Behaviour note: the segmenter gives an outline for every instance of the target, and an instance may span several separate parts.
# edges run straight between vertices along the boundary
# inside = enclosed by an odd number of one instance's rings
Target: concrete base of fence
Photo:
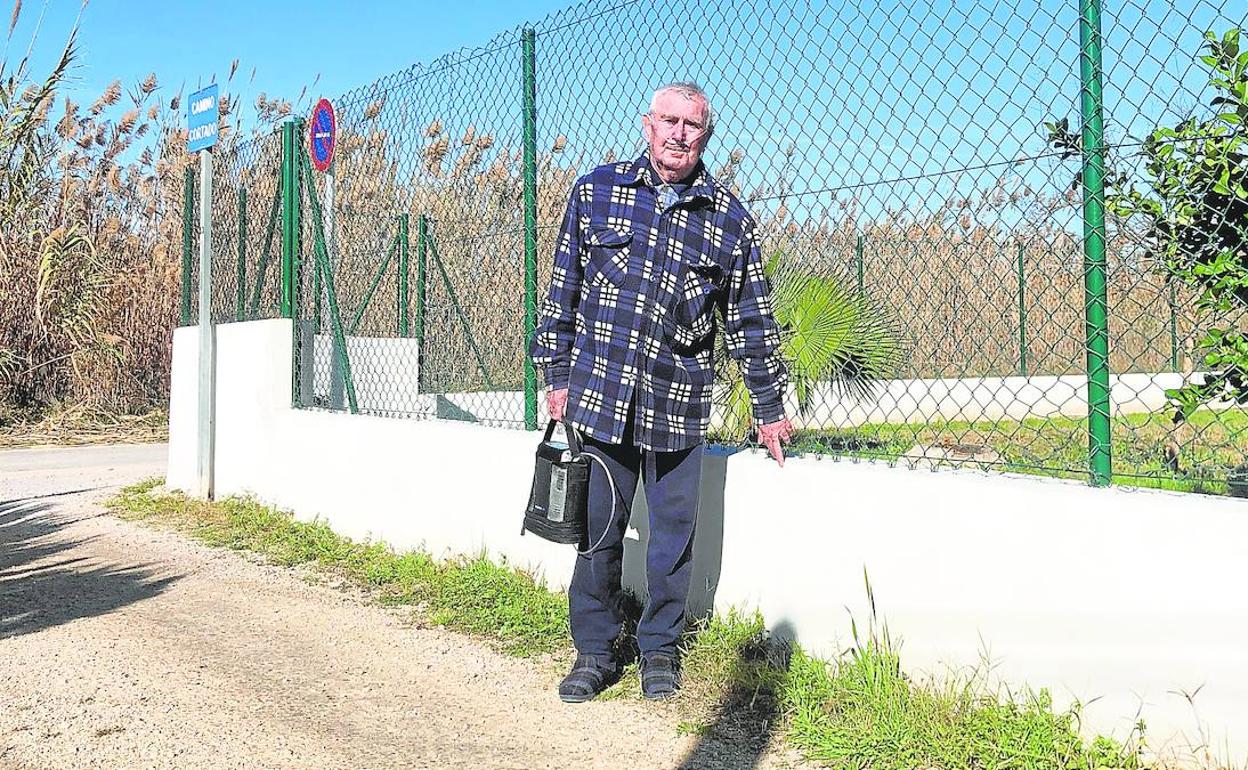
[[[1002,682],[1050,688],[1059,704],[1084,702],[1084,729],[1125,736],[1140,713],[1149,725],[1150,746],[1207,740],[1241,763],[1248,752],[1248,595],[1244,588],[1242,557],[1248,538],[1248,505],[1240,500],[1116,488],[1096,489],[1074,482],[951,470],[936,472],[817,458],[793,458],[781,469],[758,453],[711,453],[705,461],[691,605],[696,611],[737,606],[761,609],[773,628],[818,653],[833,656],[850,644],[850,617],[862,628],[869,618],[863,573],[870,579],[881,617],[903,642],[902,663],[912,673],[978,664],[986,654]],[[483,553],[538,572],[555,589],[567,585],[573,556],[570,549],[518,534],[538,437],[531,433],[439,420],[406,420],[292,409],[291,325],[275,320],[219,326],[216,488],[220,495],[250,493],[308,519],[319,516],[344,535],[384,540],[397,548],[423,547],[438,556]],[[175,331],[170,417],[169,486],[189,490],[195,487],[196,336],[194,327]],[[644,591],[643,557],[648,528],[644,496],[638,495],[626,548],[626,581]],[[1183,694],[1197,691],[1194,710]]]

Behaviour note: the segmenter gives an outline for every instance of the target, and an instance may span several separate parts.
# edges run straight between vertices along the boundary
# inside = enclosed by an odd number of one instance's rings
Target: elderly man
[[[760,437],[778,463],[783,464],[782,442],[790,438],[782,402],[787,373],[778,354],[779,337],[759,252],[755,222],[737,198],[713,179],[700,160],[713,131],[714,114],[705,93],[693,83],[672,83],[657,90],[640,124],[649,149],[634,161],[604,165],[581,177],[573,187],[556,248],[552,281],[529,352],[548,384],[547,406],[552,419],[566,420],[584,436],[585,450],[603,460],[611,479],[596,462],[591,469],[589,501],[589,552],[578,555],[569,592],[572,634],[578,656],[558,692],[565,702],[589,701],[618,678],[620,665],[614,652],[622,621],[622,541],[639,476],[645,486],[651,521],[647,561],[648,600],[637,628],[643,694],[650,699],[668,698],[678,690],[677,645],[684,627],[703,444],[710,421],[716,308],[723,320],[729,353],[741,362]]]

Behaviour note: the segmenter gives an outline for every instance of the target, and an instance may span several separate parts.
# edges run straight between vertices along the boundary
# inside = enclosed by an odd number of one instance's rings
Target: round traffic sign
[[[309,151],[314,167],[319,171],[326,172],[332,161],[336,138],[336,123],[334,111],[331,103],[322,97],[314,107],[309,124]]]

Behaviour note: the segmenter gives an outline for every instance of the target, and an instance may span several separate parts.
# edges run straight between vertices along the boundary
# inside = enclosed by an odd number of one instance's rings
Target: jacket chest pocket
[[[584,262],[582,266],[587,283],[594,285],[608,284],[620,288],[624,283],[630,256],[630,247],[634,235],[629,231],[605,226],[590,226],[585,234]]]
[[[680,324],[687,327],[697,327],[709,318],[717,292],[725,289],[727,278],[726,272],[721,265],[703,256],[698,261],[687,264],[681,288],[681,294],[677,299],[675,310],[675,320]]]

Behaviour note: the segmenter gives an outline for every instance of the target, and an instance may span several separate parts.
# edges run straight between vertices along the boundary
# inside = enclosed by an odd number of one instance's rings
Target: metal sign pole
[[[346,343],[339,323],[334,323],[338,313],[338,299],[333,290],[333,279],[336,270],[335,181],[333,158],[336,141],[336,120],[332,104],[322,97],[314,106],[309,124],[308,147],[309,159],[315,169],[325,174],[324,205],[315,216],[319,216],[324,259],[321,267],[328,272],[320,282],[317,299],[319,304],[319,290],[328,292],[328,302],[322,306],[320,326],[331,330],[331,356],[329,376],[329,407],[334,410],[342,410],[344,406],[344,388],[350,397],[352,412],[356,405],[354,389],[347,382],[349,371],[346,361]]]
[[[199,320],[198,494],[205,499],[214,499],[215,382],[215,330],[211,316],[211,268],[212,246],[211,219],[212,203],[212,156],[210,151],[202,149],[199,153],[200,171],[200,212]]]
[[[324,210],[323,219],[326,261],[331,274],[336,274],[337,264],[335,242],[335,173],[331,164],[325,172]],[[344,351],[341,349],[338,334],[332,334],[330,405],[332,409],[341,411],[344,407],[344,375],[341,364]],[[332,328],[332,321],[327,319],[322,328]],[[328,282],[322,280],[323,291]],[[323,312],[329,313],[327,302]]]

